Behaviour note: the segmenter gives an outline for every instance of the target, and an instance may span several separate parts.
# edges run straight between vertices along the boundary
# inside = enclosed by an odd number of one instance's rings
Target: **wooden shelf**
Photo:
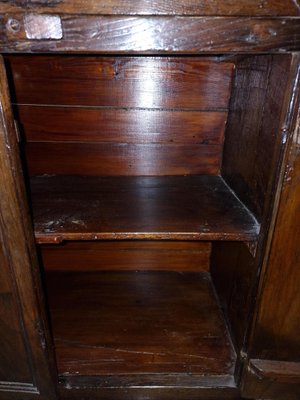
[[[53,271],[47,273],[48,295],[59,375],[68,379],[74,377],[97,377],[98,385],[113,384],[119,385],[129,380],[133,384],[170,385],[175,385],[179,376],[189,384],[201,384],[201,377],[207,381],[214,379],[219,382],[232,382],[233,371],[236,357],[212,287],[208,273],[153,272],[114,271],[98,272]]]
[[[144,239],[201,240],[252,240],[257,237],[259,226],[256,220],[230,190],[220,176],[213,176],[132,177],[90,177],[68,176],[39,176],[31,178],[32,200],[36,239],[37,243],[57,243],[67,240],[128,239]]]

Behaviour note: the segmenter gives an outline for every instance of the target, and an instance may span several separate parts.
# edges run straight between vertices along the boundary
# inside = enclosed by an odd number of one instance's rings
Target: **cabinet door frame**
[[[0,399],[23,399],[43,399],[52,400],[56,399],[56,375],[54,359],[41,283],[41,277],[34,240],[33,229],[27,199],[22,168],[20,158],[17,134],[10,102],[9,91],[4,60],[0,54],[0,239],[0,266],[2,276],[7,283],[6,296],[10,297],[9,312],[13,313],[17,324],[11,330],[6,321],[0,321],[5,332],[12,336],[11,344],[15,340],[21,343],[22,355],[12,346],[2,343],[2,351],[5,355],[1,370],[5,370],[5,360],[11,359],[17,368],[26,369],[25,378],[22,382],[0,381]],[[19,355],[23,360],[22,366],[18,365]]]

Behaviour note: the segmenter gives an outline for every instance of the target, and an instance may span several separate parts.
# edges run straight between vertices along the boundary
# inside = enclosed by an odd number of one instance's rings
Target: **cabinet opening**
[[[88,378],[91,385],[98,388],[137,387],[175,387],[183,384],[190,388],[219,387],[236,388],[238,355],[247,335],[247,314],[251,306],[261,261],[260,254],[272,210],[274,191],[284,144],[283,116],[292,60],[290,55],[267,55],[235,57],[81,56],[38,55],[10,56],[5,57],[10,78],[12,103],[20,135],[20,147],[23,158],[37,245],[45,282],[60,384],[64,387],[85,387]]]

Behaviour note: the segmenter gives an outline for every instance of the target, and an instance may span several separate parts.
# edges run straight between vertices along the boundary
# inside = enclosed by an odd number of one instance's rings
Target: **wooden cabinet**
[[[0,399],[211,399],[298,399],[300,395],[300,311],[299,276],[300,200],[299,82],[300,10],[296,2],[232,1],[228,5],[218,1],[184,1],[132,2],[83,2],[66,0],[62,2],[0,2],[1,102],[0,137],[0,334]]]

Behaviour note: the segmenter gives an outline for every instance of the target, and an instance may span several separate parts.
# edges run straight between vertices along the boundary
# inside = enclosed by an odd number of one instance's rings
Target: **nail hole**
[[[19,32],[20,28],[20,24],[18,20],[14,19],[9,19],[7,23],[7,25],[8,29],[15,33],[18,32]]]

